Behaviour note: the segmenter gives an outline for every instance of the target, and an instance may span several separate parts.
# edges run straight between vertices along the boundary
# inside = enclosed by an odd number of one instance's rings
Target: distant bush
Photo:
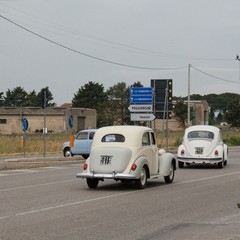
[[[228,144],[230,146],[240,146],[240,137],[234,136],[230,137],[228,140],[227,138],[226,144]]]

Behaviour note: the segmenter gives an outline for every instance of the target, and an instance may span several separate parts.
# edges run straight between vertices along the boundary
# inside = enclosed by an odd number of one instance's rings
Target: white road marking
[[[0,220],[5,219],[12,217],[21,216],[30,214],[39,213],[52,210],[80,204],[88,203],[89,202],[100,201],[100,200],[113,198],[129,194],[132,194],[136,192],[139,192],[139,190],[134,190],[136,191],[131,191],[115,194],[110,195],[101,197],[83,200],[65,204],[57,205],[50,207],[42,208],[29,211],[25,212],[16,213],[16,214],[10,216],[8,215],[4,216],[0,216]],[[210,177],[208,177],[197,179],[186,181],[174,184],[173,183],[173,187],[175,185],[187,184],[189,183],[202,181],[212,179],[229,176],[232,175],[240,174],[240,172],[235,172],[233,173],[223,174]],[[59,183],[61,182],[53,182],[51,183],[44,184],[25,186],[27,187],[15,188],[16,189],[26,188],[29,187],[33,187],[41,185],[47,185]],[[10,189],[0,190],[1,191],[14,190],[14,188]],[[67,180],[70,181],[74,181],[72,180]],[[68,182],[66,181],[61,181],[64,182]],[[170,185],[165,185],[168,186]]]

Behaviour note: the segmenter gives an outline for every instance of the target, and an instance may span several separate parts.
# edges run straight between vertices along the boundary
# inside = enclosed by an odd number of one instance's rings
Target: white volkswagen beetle
[[[164,178],[166,183],[172,183],[174,178],[174,172],[176,169],[176,161],[174,155],[170,153],[167,153],[163,150],[158,151],[155,135],[151,128],[140,126],[110,126],[108,127],[103,127],[97,130],[94,137],[92,147],[89,158],[86,161],[83,166],[83,172],[77,174],[76,177],[82,178],[86,178],[87,184],[89,188],[96,188],[100,180],[108,179],[119,180],[123,182],[130,182],[134,181],[136,183],[136,187],[141,189],[145,187],[147,183],[147,179],[151,179],[160,177]]]
[[[197,126],[192,126],[186,129],[183,139],[183,143],[178,147],[177,159],[179,168],[183,168],[185,162],[187,165],[192,164],[216,164],[220,168],[227,164],[228,150],[227,145],[223,143],[223,139],[221,131],[219,128],[213,126],[203,125],[195,125]]]

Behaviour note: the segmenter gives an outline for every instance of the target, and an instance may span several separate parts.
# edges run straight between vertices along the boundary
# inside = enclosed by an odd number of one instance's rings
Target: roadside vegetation
[[[5,156],[9,155],[13,156],[15,155],[20,156],[24,156],[23,135],[0,135],[0,143],[1,141],[0,150],[0,156]],[[46,134],[45,139],[46,155],[55,154],[62,154],[62,147],[63,143],[69,139],[69,135],[65,133],[60,134]],[[42,134],[27,134],[26,137],[25,153],[27,157],[33,155],[43,155],[44,151],[44,142]],[[162,136],[161,132],[157,132],[157,141],[159,148],[161,147],[166,148],[167,145],[169,149],[175,150],[182,142],[184,131],[183,130],[179,131],[170,131],[168,141],[168,145],[166,142],[165,136],[162,141]],[[223,129],[224,142],[229,146],[240,146],[240,129]]]

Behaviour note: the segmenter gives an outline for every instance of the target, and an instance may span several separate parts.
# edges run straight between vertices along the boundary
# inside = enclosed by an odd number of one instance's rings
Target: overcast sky
[[[66,102],[71,102],[74,95],[79,88],[90,81],[104,85],[105,90],[119,82],[126,82],[129,86],[135,82],[139,81],[146,87],[150,87],[150,79],[173,79],[173,96],[187,96],[188,88],[188,64],[193,65],[190,69],[190,83],[191,94],[202,94],[231,92],[240,94],[240,61],[236,60],[236,55],[240,53],[240,0],[234,0],[33,0],[0,0],[0,91],[5,93],[8,89],[12,90],[18,86],[22,87],[28,92],[34,90],[38,92],[47,85],[54,96],[54,102],[60,105]]]

